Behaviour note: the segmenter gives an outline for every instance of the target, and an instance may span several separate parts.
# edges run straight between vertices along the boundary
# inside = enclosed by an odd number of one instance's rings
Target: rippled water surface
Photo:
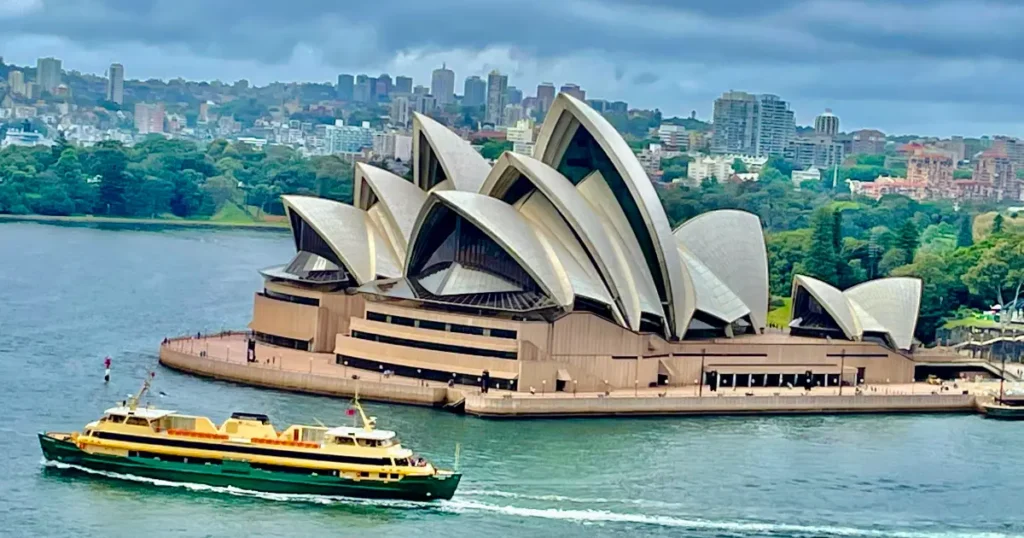
[[[246,326],[260,281],[257,269],[287,261],[293,251],[287,233],[216,230],[143,230],[2,223],[0,227],[0,410],[0,535],[15,536],[358,536],[695,536],[699,537],[824,536],[933,538],[1023,536],[1024,424],[999,423],[972,416],[907,416],[617,419],[487,421],[413,407],[367,404],[368,410],[422,452],[444,465],[453,464],[455,443],[462,443],[463,484],[453,501],[426,504],[267,494],[85,473],[79,470],[42,465],[35,431],[78,428],[136,388],[145,371],[156,368],[159,406],[223,418],[233,410],[267,412],[278,423],[341,420],[345,401],[255,389],[185,376],[157,366],[156,348],[163,336]],[[107,353],[114,358],[113,378],[109,386],[102,383],[102,360]]]

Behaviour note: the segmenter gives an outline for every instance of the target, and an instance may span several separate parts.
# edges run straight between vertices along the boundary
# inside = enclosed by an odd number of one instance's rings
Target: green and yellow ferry
[[[208,417],[183,415],[172,411],[139,406],[140,399],[149,387],[148,378],[137,395],[106,411],[101,419],[86,425],[83,432],[47,432],[38,434],[45,459],[90,469],[172,481],[234,487],[261,492],[327,495],[414,500],[451,499],[460,481],[461,473],[438,469],[400,444],[394,432],[376,429],[374,417],[367,417],[356,397],[349,413],[363,424],[337,427],[293,425],[281,432],[276,431],[265,414],[235,413],[218,428]]]

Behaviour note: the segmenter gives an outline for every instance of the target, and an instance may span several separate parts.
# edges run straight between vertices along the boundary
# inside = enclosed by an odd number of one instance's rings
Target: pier
[[[160,361],[162,365],[185,373],[264,388],[350,398],[357,390],[360,397],[369,400],[451,409],[487,418],[594,416],[718,415],[977,412],[978,400],[987,399],[991,383],[968,383],[942,386],[920,383],[863,386],[859,390],[853,387],[817,387],[808,392],[800,388],[755,387],[723,388],[714,392],[707,386],[662,386],[594,392],[553,391],[548,387],[533,393],[495,390],[483,393],[478,386],[443,383],[393,375],[384,370],[374,371],[338,364],[335,355],[256,344],[254,361],[248,361],[247,333],[230,333],[169,339],[160,347]]]

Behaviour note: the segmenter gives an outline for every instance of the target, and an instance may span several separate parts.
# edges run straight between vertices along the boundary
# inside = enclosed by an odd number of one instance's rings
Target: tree
[[[494,160],[498,158],[503,153],[512,149],[512,143],[507,141],[495,140],[489,140],[483,144],[480,153],[485,159]]]
[[[906,254],[906,258],[904,264],[912,263],[917,249],[919,245],[919,232],[917,227],[912,220],[906,220],[899,230],[896,240],[895,246]]]
[[[828,207],[821,207],[812,215],[810,244],[802,266],[808,275],[833,285],[838,285],[837,263],[838,259],[834,245],[835,225],[834,211]]]
[[[957,236],[957,248],[969,247],[973,245],[973,217],[969,214],[965,214],[960,218]]]
[[[994,297],[1000,305],[1005,304],[1003,292],[1013,289],[1024,279],[1024,234],[1006,235],[994,242],[990,242],[985,249],[983,244],[981,253],[976,262],[965,271],[961,279],[972,294],[980,296],[983,300],[991,301]]]
[[[125,195],[130,184],[131,179],[126,172],[128,161],[127,155],[123,147],[118,143],[101,142],[92,153],[89,160],[92,174],[100,176],[99,202],[107,214],[116,215],[125,215]]]
[[[46,187],[40,192],[40,196],[33,205],[34,211],[40,214],[47,215],[63,216],[70,215],[74,212],[75,206],[74,202],[70,199],[65,189],[60,184],[54,184]]]
[[[991,233],[994,235],[997,234],[1001,234],[1004,230],[1004,219],[1001,214],[997,214],[993,220],[992,229]]]
[[[737,174],[749,172],[747,166],[743,160],[737,157],[733,160],[732,167],[733,172]]]
[[[906,265],[909,257],[906,250],[899,248],[891,248],[885,252],[878,263],[877,272],[881,276],[890,275],[897,268]]]
[[[922,293],[920,310],[915,335],[920,341],[929,342],[934,340],[936,330],[946,316],[963,301],[963,286],[951,271],[951,261],[947,258],[936,254],[922,253],[912,264],[899,267],[892,272],[892,276],[903,277],[916,277],[922,280]]]

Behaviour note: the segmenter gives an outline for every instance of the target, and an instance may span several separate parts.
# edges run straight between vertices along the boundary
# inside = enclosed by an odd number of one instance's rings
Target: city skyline
[[[246,28],[230,32],[230,7],[167,10],[144,1],[125,14],[99,4],[91,7],[59,10],[44,0],[26,0],[0,11],[0,53],[22,65],[40,56],[54,56],[82,71],[100,73],[114,60],[131,66],[134,78],[246,79],[261,85],[274,81],[333,81],[339,72],[402,73],[427,82],[431,71],[446,62],[458,81],[496,69],[509,75],[509,84],[528,89],[543,81],[573,81],[596,96],[627,101],[640,108],[657,108],[672,115],[710,117],[713,99],[727,88],[780,95],[792,103],[798,124],[807,125],[825,108],[833,108],[850,129],[867,128],[934,136],[997,134],[1023,135],[1024,105],[1017,102],[1016,37],[1007,33],[1024,18],[1024,10],[1004,2],[896,2],[782,1],[768,6],[741,0],[678,9],[650,1],[634,7],[615,1],[594,2],[586,18],[569,6],[546,7],[535,24],[552,31],[537,31],[540,41],[522,42],[529,6],[460,6],[460,16],[435,20],[449,10],[388,3],[355,13],[324,3],[284,7],[255,2]],[[177,31],[198,12],[208,12],[191,31]],[[116,32],[98,31],[111,20],[127,23]],[[557,22],[572,15],[580,27],[570,29]],[[504,21],[500,26],[479,24],[485,17]],[[683,37],[702,46],[679,46]]]

